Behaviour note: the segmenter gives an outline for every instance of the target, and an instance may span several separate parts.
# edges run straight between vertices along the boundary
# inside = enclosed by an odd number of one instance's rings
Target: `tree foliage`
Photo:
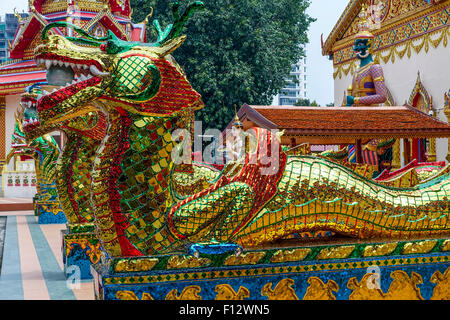
[[[300,99],[293,105],[296,106],[319,106],[315,99],[311,103],[310,99]]]
[[[204,0],[205,9],[194,14],[185,26],[186,42],[172,54],[185,72],[193,87],[200,93],[206,108],[196,113],[196,118],[204,122],[203,128],[217,128],[222,129],[233,119],[235,103],[239,107],[244,103],[260,105],[270,104],[273,98],[285,85],[285,79],[290,74],[291,65],[299,60],[304,54],[301,45],[308,42],[307,31],[310,24],[314,19],[308,16],[305,11],[309,5],[309,0]],[[169,0],[131,0],[134,22],[142,22],[153,7],[153,17],[149,19],[148,30],[148,42],[155,41],[156,37],[151,21],[158,19],[163,28],[173,20]],[[185,6],[188,2],[179,1]]]

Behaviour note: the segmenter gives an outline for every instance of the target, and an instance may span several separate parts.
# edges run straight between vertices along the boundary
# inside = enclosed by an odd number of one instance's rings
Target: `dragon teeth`
[[[106,76],[110,74],[106,72],[103,72],[99,71],[97,67],[95,65],[91,65],[90,68],[91,73],[95,75],[96,76]]]

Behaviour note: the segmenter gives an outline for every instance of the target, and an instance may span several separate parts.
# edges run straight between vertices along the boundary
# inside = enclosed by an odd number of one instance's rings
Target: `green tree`
[[[234,118],[234,104],[239,106],[245,103],[263,105],[270,104],[272,99],[285,85],[285,79],[290,74],[291,65],[305,55],[301,46],[308,42],[307,33],[310,23],[315,21],[304,12],[309,5],[309,0],[205,0],[205,9],[194,14],[187,23],[184,32],[187,36],[185,43],[172,54],[183,69],[192,85],[202,96],[205,105],[204,109],[196,113],[196,118],[204,122],[203,128],[217,128],[222,129]],[[171,6],[167,0],[130,0],[133,10],[133,22],[143,21],[152,8],[154,15],[149,20],[157,19],[163,28],[172,21]],[[156,37],[153,27],[149,22],[148,35],[148,42],[155,41]],[[180,1],[181,5],[186,5],[188,1]]]
[[[319,106],[319,105],[316,100],[313,100],[312,102],[308,99],[300,99],[293,105],[296,106]]]
[[[310,100],[308,99],[300,99],[293,105],[296,106],[310,106],[311,104]]]

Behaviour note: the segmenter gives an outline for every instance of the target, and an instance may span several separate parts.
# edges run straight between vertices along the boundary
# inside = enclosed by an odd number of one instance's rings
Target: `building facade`
[[[272,105],[285,106],[285,105],[290,106],[294,105],[299,99],[308,99],[307,92],[307,64],[306,66],[307,58],[305,57],[300,59],[297,63],[292,65],[290,75],[286,80],[287,84],[273,99]],[[306,50],[304,50],[306,56]],[[295,81],[292,79],[296,79]]]
[[[0,63],[3,63],[9,60],[9,43],[13,40],[19,24],[18,18],[15,14],[9,13],[4,16],[4,17],[0,16]],[[26,18],[29,15],[26,13],[16,14],[20,16],[20,19]]]

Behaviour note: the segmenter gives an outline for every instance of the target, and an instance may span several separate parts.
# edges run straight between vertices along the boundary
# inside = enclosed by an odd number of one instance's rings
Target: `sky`
[[[328,60],[328,56],[322,56],[321,43],[321,33],[325,42],[350,0],[310,0],[311,4],[307,11],[310,16],[317,19],[310,27],[308,33],[309,42],[306,47],[307,53],[307,62],[308,74],[307,93],[308,97],[311,101],[316,100],[321,107],[334,102],[334,92],[333,69],[332,61]]]
[[[308,84],[307,82],[308,97],[311,101],[315,100],[322,106],[334,102],[333,75],[333,68],[331,60],[321,54],[321,34],[323,33],[325,41],[350,0],[311,0],[311,4],[307,11],[310,16],[317,19],[310,27],[308,33],[309,43],[306,47],[307,51]],[[12,13],[15,7],[18,12],[28,11],[28,0],[0,0],[0,16],[4,16],[5,13]]]

